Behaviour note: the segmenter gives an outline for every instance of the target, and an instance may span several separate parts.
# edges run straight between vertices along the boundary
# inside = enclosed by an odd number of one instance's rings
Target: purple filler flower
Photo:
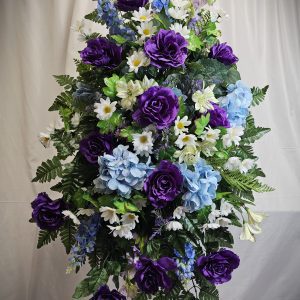
[[[113,69],[120,65],[122,58],[122,47],[120,47],[114,43],[105,38],[96,38],[87,42],[87,47],[81,51],[80,55],[82,60],[85,64],[89,64],[97,67],[101,67],[107,69]]]
[[[33,209],[32,216],[33,220],[36,222],[40,229],[51,231],[56,230],[63,224],[64,220],[64,216],[62,213],[63,210],[65,210],[65,204],[61,198],[55,201],[51,200],[47,193],[39,193],[36,198],[31,204]]]
[[[165,30],[161,29],[158,33],[151,38],[145,43],[144,50],[146,54],[151,60],[151,64],[159,68],[178,67],[183,65],[187,57],[188,49],[187,50],[188,43],[183,36],[176,32],[172,30]]]
[[[209,125],[214,128],[221,126],[227,128],[231,127],[227,117],[227,113],[225,109],[222,108],[218,105],[214,103],[212,103],[212,104],[214,108],[213,110],[209,110],[208,112],[210,115],[210,120]]]
[[[143,7],[150,1],[148,0],[117,0],[116,6],[119,10],[127,12],[137,10],[141,7]]]
[[[81,141],[79,150],[81,154],[85,157],[88,162],[92,164],[97,164],[98,162],[98,157],[104,154],[104,153],[111,154],[113,149],[113,137],[114,136],[110,135],[101,134],[97,132],[93,132],[86,138]]]
[[[231,47],[225,43],[220,43],[222,44],[217,44],[213,46],[210,50],[209,57],[217,60],[225,64],[226,65],[231,65],[237,63],[239,59],[235,56]]]
[[[146,180],[144,184],[144,189],[146,193],[148,198],[151,202],[152,205],[156,208],[162,208],[166,206],[170,202],[174,200],[180,193],[182,189],[183,181],[183,177],[180,171],[177,166],[166,160],[160,162],[159,166],[152,172]]]
[[[175,94],[172,89],[164,87],[160,87],[154,86],[149,89],[141,95],[138,99],[138,108],[133,114],[133,118],[140,126],[145,127],[151,124],[155,124],[158,129],[162,129],[170,127],[175,120],[179,111],[179,103],[178,98]]]
[[[99,289],[90,300],[126,300],[126,297],[118,292],[119,291],[115,290],[110,291],[109,287],[106,285],[104,285],[99,288]]]
[[[212,253],[207,256],[202,256],[197,259],[197,268],[205,278],[213,284],[222,284],[231,280],[231,274],[234,269],[238,268],[240,261],[239,257],[234,253],[229,250],[223,249],[218,252]]]
[[[153,294],[157,293],[160,287],[167,291],[171,290],[173,284],[171,278],[167,275],[167,271],[176,270],[176,264],[174,260],[168,257],[163,257],[156,261],[152,261],[152,260],[146,257],[140,257],[139,261],[135,265],[136,273],[134,278],[140,290],[147,294]]]

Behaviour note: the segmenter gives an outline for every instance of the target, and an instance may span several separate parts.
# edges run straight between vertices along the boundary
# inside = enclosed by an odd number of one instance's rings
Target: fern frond
[[[39,249],[45,245],[50,243],[50,242],[55,240],[57,237],[58,236],[58,232],[57,231],[53,231],[41,230],[40,229],[39,234],[37,248]]]
[[[59,111],[60,109],[69,108],[71,107],[73,99],[72,97],[72,93],[68,92],[63,92],[58,96],[57,96],[54,102],[48,110],[49,111]]]
[[[71,248],[76,242],[75,238],[74,236],[76,232],[76,228],[72,221],[66,221],[64,225],[60,231],[60,237],[62,242],[65,247],[67,255],[68,254],[69,254],[71,250]]]
[[[62,165],[58,157],[56,156],[55,156],[51,159],[47,160],[47,161],[42,163],[38,168],[36,172],[36,177],[31,181],[34,182],[39,182],[43,183],[45,182],[49,182],[57,177],[61,177],[62,175]]]
[[[56,75],[52,76],[54,77],[56,81],[60,86],[64,87],[65,90],[70,90],[74,87],[76,86],[76,80],[75,78],[68,75]]]
[[[252,106],[256,106],[260,104],[260,103],[264,101],[266,94],[269,88],[269,86],[268,85],[261,89],[257,87],[253,87],[251,90],[253,97]]]

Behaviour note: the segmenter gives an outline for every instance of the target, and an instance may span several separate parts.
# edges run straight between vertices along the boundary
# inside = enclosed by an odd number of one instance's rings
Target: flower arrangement
[[[86,278],[77,286],[73,299],[89,296],[94,299],[219,299],[216,285],[228,282],[241,260],[230,249],[234,242],[228,226],[242,227],[240,239],[254,241],[265,215],[253,212],[249,207],[254,204],[254,192],[267,192],[273,190],[258,179],[265,176],[259,166],[251,145],[270,130],[256,126],[250,109],[263,101],[268,88],[250,88],[242,82],[237,67],[238,58],[228,44],[220,43],[218,25],[224,13],[213,9],[213,1],[189,0],[98,0],[97,8],[84,19],[106,25],[109,32],[107,36],[85,30],[83,22],[77,25],[81,40],[86,41],[86,46],[80,53],[80,59],[75,59],[78,73],[77,79],[67,75],[54,76],[64,89],[48,110],[58,112],[63,124],[40,134],[40,140],[45,147],[55,146],[57,155],[38,166],[34,182],[47,182],[60,178],[50,189],[59,194],[58,200],[52,200],[47,193],[40,193],[32,203],[32,221],[40,228],[38,243],[38,249],[59,237],[70,255],[66,272],[78,272],[82,265],[88,262],[92,268]],[[108,286],[109,278],[115,287]]]

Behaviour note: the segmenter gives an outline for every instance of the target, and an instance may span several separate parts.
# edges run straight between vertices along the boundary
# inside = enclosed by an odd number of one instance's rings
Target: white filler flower
[[[153,22],[148,22],[144,23],[141,23],[139,27],[138,25],[137,28],[138,32],[141,37],[142,40],[146,40],[144,39],[149,38],[156,33],[157,29],[157,27],[153,25]]]
[[[101,207],[99,210],[101,214],[101,216],[107,223],[107,221],[111,224],[118,223],[120,222],[119,218],[117,214],[117,210],[110,207]]]
[[[170,29],[176,32],[177,33],[181,34],[185,39],[189,39],[190,35],[190,29],[186,26],[183,25],[179,23],[175,23],[171,25]]]
[[[232,146],[232,144],[238,146],[240,141],[241,141],[241,137],[244,133],[244,128],[242,127],[236,127],[234,128],[228,128],[227,130],[227,134],[225,134],[222,138],[224,147],[227,148]]]
[[[127,62],[129,66],[129,72],[133,72],[137,73],[140,67],[145,67],[150,65],[150,59],[145,55],[144,51],[140,49],[139,51],[135,51],[132,55],[128,57],[128,61]]]
[[[117,102],[111,102],[109,98],[105,99],[101,98],[100,101],[100,103],[96,103],[94,104],[95,110],[93,111],[97,114],[97,118],[101,120],[106,120],[110,119],[112,115],[116,110],[116,106]]]
[[[134,151],[135,151],[137,155],[145,156],[148,157],[150,153],[151,154],[152,154],[153,148],[153,142],[152,133],[151,131],[149,132],[144,131],[142,134],[133,134],[133,139]]]
[[[132,14],[132,20],[134,20],[140,22],[147,22],[151,21],[153,17],[152,16],[152,11],[147,9],[143,7],[140,7],[138,11],[134,11]]]
[[[195,135],[191,134],[185,135],[187,134],[180,134],[178,138],[175,143],[178,147],[179,148],[181,149],[185,146],[194,146],[196,145],[197,137]]]
[[[188,128],[185,128],[191,125],[191,121],[189,121],[187,116],[184,116],[182,119],[178,116],[175,122],[175,128],[174,128],[176,136],[177,135],[179,135],[185,132],[188,132]]]
[[[213,90],[215,86],[213,85],[205,88],[204,90],[200,91],[200,90],[195,92],[192,96],[192,99],[195,103],[195,109],[201,113],[205,113],[209,110],[213,110],[214,108],[212,103],[218,103],[218,101],[215,97]]]

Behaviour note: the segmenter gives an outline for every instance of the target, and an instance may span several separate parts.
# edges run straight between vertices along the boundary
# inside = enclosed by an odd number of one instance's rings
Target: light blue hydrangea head
[[[99,157],[99,177],[94,181],[96,188],[101,192],[108,194],[114,192],[118,193],[121,197],[129,198],[133,189],[137,190],[141,190],[143,186],[145,179],[147,175],[153,168],[148,165],[150,164],[140,163],[137,155],[129,151],[128,150],[128,146],[119,145],[118,147],[114,149],[112,155],[105,154],[105,155]]]
[[[204,207],[212,204],[212,200],[216,198],[216,192],[218,184],[221,179],[220,173],[214,170],[211,166],[206,164],[205,160],[201,159],[194,167],[194,171],[188,169],[187,164],[181,164],[179,167],[184,178],[184,185],[188,191],[183,195],[184,205],[187,208],[192,212],[196,211]]]
[[[246,119],[249,114],[249,108],[252,102],[253,98],[250,88],[245,85],[242,81],[237,81],[236,84],[232,84],[228,86],[227,91],[228,89],[228,95],[220,99],[220,106],[226,110],[228,115],[228,119],[230,123],[231,127],[236,127],[245,126]]]
[[[153,0],[152,5],[152,9],[157,12],[163,11],[161,10],[164,8],[166,12],[167,12],[167,11],[169,4],[170,0]]]

